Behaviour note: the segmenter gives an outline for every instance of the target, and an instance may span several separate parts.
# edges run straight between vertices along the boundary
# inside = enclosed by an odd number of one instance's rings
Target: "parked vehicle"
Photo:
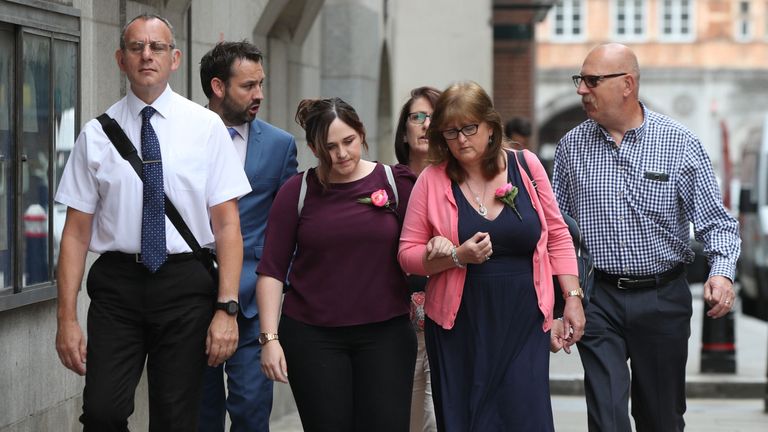
[[[747,314],[768,321],[768,113],[761,124],[748,133],[741,160],[741,188],[739,196],[739,218],[742,244],[738,268],[738,276],[741,288],[740,293],[742,304],[742,311]]]

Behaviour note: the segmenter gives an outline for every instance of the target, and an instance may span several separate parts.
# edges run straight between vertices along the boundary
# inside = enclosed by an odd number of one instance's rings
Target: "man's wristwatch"
[[[216,310],[224,310],[228,315],[235,316],[237,315],[239,308],[239,304],[236,300],[231,300],[226,302],[218,302],[214,305]]]
[[[260,333],[259,336],[258,341],[260,345],[264,345],[268,342],[274,340],[278,340],[279,338],[277,333]]]
[[[579,299],[584,299],[584,294],[583,290],[579,287],[579,288],[572,290],[571,290],[567,292],[563,295],[564,299],[575,296],[581,298]]]

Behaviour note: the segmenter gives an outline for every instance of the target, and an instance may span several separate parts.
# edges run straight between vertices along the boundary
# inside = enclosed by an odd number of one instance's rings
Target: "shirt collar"
[[[167,118],[171,110],[172,91],[170,85],[166,85],[166,89],[163,92],[151,105],[162,117]],[[137,118],[141,116],[141,111],[148,105],[134,94],[128,85],[127,94],[127,104],[130,112],[133,118]]]
[[[649,112],[646,107],[643,103],[638,101],[639,104],[643,113],[643,122],[636,128],[625,131],[625,135],[634,135],[635,139],[634,142],[642,142],[643,137],[648,129],[647,125],[649,122]],[[613,139],[609,132],[601,125],[596,122],[594,122],[598,129],[602,134],[604,138],[607,142],[613,142]],[[618,143],[614,143],[614,145],[618,145]]]

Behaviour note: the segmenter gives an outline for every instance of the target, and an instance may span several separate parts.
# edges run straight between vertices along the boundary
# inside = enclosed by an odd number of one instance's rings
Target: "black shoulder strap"
[[[110,140],[124,159],[129,162],[139,177],[142,178],[143,163],[139,157],[135,147],[130,141],[119,124],[107,114],[105,112],[96,118],[101,124],[104,131]]]
[[[130,141],[119,124],[107,114],[105,112],[96,118],[100,123],[105,133],[115,147],[124,159],[129,162],[138,176],[142,179],[143,162],[139,157],[135,147]],[[167,195],[164,195],[165,199],[165,213],[174,226],[190,247],[197,258],[202,259],[203,250],[180,214]]]
[[[533,177],[526,160],[522,150],[513,150],[516,159],[520,164],[528,176],[531,181],[534,188],[538,194],[537,183]]]

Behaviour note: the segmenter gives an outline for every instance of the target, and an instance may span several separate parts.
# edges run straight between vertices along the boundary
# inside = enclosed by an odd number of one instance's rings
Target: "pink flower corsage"
[[[510,207],[517,215],[520,220],[523,220],[520,214],[516,208],[514,201],[518,193],[518,188],[510,183],[506,183],[506,184],[496,189],[495,194],[495,198]]]
[[[390,206],[391,202],[389,201],[387,192],[383,188],[375,191],[368,197],[361,198],[357,199],[357,202],[370,205],[377,207],[382,207],[391,210]]]

